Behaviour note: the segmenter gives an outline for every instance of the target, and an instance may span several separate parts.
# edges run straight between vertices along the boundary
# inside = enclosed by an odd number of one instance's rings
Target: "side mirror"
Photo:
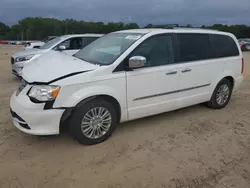
[[[147,61],[145,57],[141,56],[134,56],[130,58],[129,61],[129,68],[139,68],[144,67]]]
[[[58,49],[60,50],[58,51],[61,51],[66,50],[66,46],[62,45],[60,45]]]

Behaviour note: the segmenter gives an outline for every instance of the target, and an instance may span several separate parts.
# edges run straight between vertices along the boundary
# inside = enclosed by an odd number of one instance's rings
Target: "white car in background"
[[[49,36],[47,37],[42,41],[28,42],[26,42],[24,50],[25,49],[26,50],[35,48],[39,48],[43,45],[51,40],[52,40],[58,36]]]
[[[12,73],[17,76],[21,77],[23,67],[35,59],[43,54],[52,50],[56,51],[60,51],[68,55],[72,55],[76,53],[78,51],[83,48],[87,45],[103,35],[101,34],[77,34],[73,35],[66,35],[58,37],[46,43],[38,49],[34,48],[34,49],[25,50],[17,53],[12,56],[11,59]]]
[[[62,53],[50,52],[37,59],[36,63],[26,66],[23,71],[23,79],[18,90],[12,96],[10,102],[12,120],[15,126],[23,132],[36,135],[44,135],[59,134],[63,127],[67,125],[71,134],[79,143],[91,145],[103,142],[112,134],[118,123],[132,120],[182,108],[201,103],[206,103],[208,107],[215,109],[224,108],[230,100],[232,92],[238,89],[243,79],[243,73],[244,63],[241,51],[237,40],[233,34],[211,30],[195,29],[140,29],[136,30],[126,30],[108,34],[96,40],[72,56],[66,55]]]

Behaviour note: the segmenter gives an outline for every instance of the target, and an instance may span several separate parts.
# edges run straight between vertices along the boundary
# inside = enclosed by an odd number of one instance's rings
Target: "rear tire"
[[[102,99],[94,99],[77,107],[73,113],[70,119],[69,130],[72,136],[81,144],[88,145],[92,145],[100,143],[106,140],[111,136],[115,129],[118,122],[118,116],[116,110],[112,104]]]
[[[215,109],[219,109],[223,108],[227,105],[230,100],[233,88],[233,84],[227,79],[222,79],[217,85],[210,100],[210,101],[207,102],[207,106],[210,108]]]

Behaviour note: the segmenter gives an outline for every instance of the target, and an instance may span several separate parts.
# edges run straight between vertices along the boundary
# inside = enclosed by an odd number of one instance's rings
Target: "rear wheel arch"
[[[234,81],[233,77],[229,76],[225,76],[227,77],[223,77],[216,85],[212,93],[211,97],[209,101],[205,103],[207,107],[214,109],[219,109],[223,108],[227,105],[231,98],[231,93],[232,95]],[[223,85],[226,85],[228,89],[228,94],[225,95],[227,95],[225,100],[221,105],[217,100],[217,96],[220,89]],[[222,97],[224,97],[223,95]]]
[[[233,77],[231,72],[226,72],[226,73],[222,75],[213,81],[211,85],[211,90],[210,95],[208,100],[210,100],[214,91],[219,83],[224,79],[225,79],[229,80],[232,85],[233,89],[234,87],[234,83],[235,81]]]
[[[233,86],[234,86],[234,82],[235,82],[233,75],[234,74],[230,71],[231,72],[226,72],[222,75],[219,75],[221,76],[216,78],[218,79],[216,79],[212,82],[213,92],[214,90],[219,83],[224,79],[226,79],[230,81],[232,85]]]
[[[227,76],[221,79],[221,80],[225,79],[229,80],[232,85],[233,88],[234,86],[234,82],[235,82],[233,77],[231,76]]]

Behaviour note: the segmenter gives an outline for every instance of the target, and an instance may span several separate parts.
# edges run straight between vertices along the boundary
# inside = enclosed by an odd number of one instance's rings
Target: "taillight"
[[[241,70],[241,74],[243,74],[244,70],[244,59],[242,57],[242,65]]]

